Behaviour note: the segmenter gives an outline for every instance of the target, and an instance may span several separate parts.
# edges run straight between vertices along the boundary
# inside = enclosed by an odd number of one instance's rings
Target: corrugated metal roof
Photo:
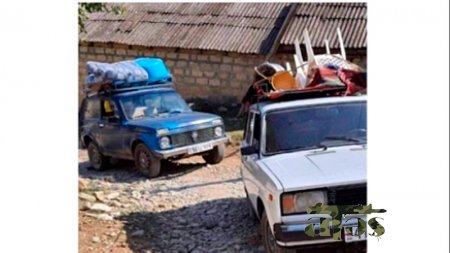
[[[341,30],[344,42],[346,48],[366,48],[367,44],[367,8],[365,3],[301,3],[297,8],[295,17],[291,20],[289,25],[281,40],[280,44],[285,45],[292,45],[296,38],[301,39],[304,28],[308,29],[313,47],[324,47],[324,39],[328,39],[331,48],[339,48],[336,30],[338,26]]]
[[[143,46],[214,50],[233,52],[265,54],[270,50],[286,16],[288,8],[291,3],[127,3],[122,4],[126,11],[120,15],[109,13],[92,13],[85,25],[87,33],[80,34],[80,40],[90,42],[109,42]],[[366,9],[365,4],[342,3],[320,3],[312,4],[299,2],[296,13],[281,40],[281,44],[292,44],[296,36],[300,35],[304,27],[308,27],[314,46],[322,46],[323,37],[330,32],[334,35],[329,37],[331,47],[337,47],[337,42],[334,37],[335,27],[341,27],[347,47],[361,48],[366,46]]]

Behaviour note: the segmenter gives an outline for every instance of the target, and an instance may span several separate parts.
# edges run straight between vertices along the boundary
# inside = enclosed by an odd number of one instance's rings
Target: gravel
[[[87,155],[85,151],[79,150],[79,184],[80,188],[79,199],[80,216],[90,217],[94,220],[81,220],[80,227],[83,237],[80,238],[80,252],[134,252],[145,253],[168,252],[202,253],[215,252],[264,252],[260,238],[259,225],[249,215],[243,184],[240,177],[240,158],[238,154],[238,147],[228,147],[225,158],[219,165],[206,165],[201,157],[193,157],[172,163],[163,163],[161,176],[150,180],[142,176],[135,170],[132,162],[120,162],[112,169],[100,172],[88,169]],[[366,252],[364,246],[353,251],[349,244],[339,248],[335,246],[320,248],[313,248],[309,251],[302,249],[303,253],[338,252]],[[97,236],[98,231],[106,231],[102,237]]]
[[[239,169],[240,159],[233,150],[228,150],[229,157],[217,165],[208,165],[199,157],[194,157],[171,163],[164,163],[162,176],[150,180],[143,177],[133,169],[133,163],[122,162],[116,165],[114,169],[100,172],[88,169],[87,155],[85,151],[79,151],[79,167],[80,183],[83,187],[80,197],[84,204],[82,214],[102,220],[109,220],[112,216],[116,220],[123,222],[128,245],[133,252],[264,252],[260,246],[259,231],[259,225],[253,222],[248,216],[245,195]],[[105,240],[111,240],[111,236],[105,236]],[[92,202],[86,206],[85,202]]]

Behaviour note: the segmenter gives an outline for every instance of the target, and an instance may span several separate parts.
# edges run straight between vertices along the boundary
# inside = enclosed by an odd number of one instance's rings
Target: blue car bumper
[[[216,139],[209,141],[201,143],[185,146],[172,149],[168,150],[156,150],[154,153],[158,156],[164,159],[165,159],[178,156],[190,155],[194,155],[196,154],[191,151],[196,147],[200,145],[210,145],[213,147],[228,142],[228,138],[226,137],[221,137],[223,138]],[[197,152],[199,153],[206,152],[210,150],[204,150],[206,151]]]

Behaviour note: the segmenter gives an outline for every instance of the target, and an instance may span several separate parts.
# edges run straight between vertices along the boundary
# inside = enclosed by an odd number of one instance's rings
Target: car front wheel
[[[216,146],[210,151],[210,152],[202,156],[205,161],[209,164],[217,164],[221,162],[223,160],[225,152],[225,144],[220,144]]]
[[[267,253],[294,253],[297,251],[294,249],[279,247],[274,236],[270,228],[270,225],[266,214],[263,210],[261,221],[261,229],[262,239],[263,245]]]
[[[140,170],[142,174],[149,178],[153,178],[158,176],[160,174],[161,166],[161,161],[154,156],[151,151],[147,148],[145,144],[141,143],[136,148],[134,153],[135,163],[136,167]]]
[[[110,158],[106,156],[103,155],[100,151],[98,147],[95,143],[91,141],[88,145],[87,152],[88,150],[88,155],[90,163],[93,169],[98,170],[102,170],[106,169],[110,162]]]

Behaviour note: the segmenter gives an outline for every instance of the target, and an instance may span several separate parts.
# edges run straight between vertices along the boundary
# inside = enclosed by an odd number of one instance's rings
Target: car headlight
[[[160,147],[161,149],[165,149],[170,147],[170,141],[169,137],[165,136],[161,138],[160,139]]]
[[[222,127],[219,126],[214,128],[214,133],[216,137],[220,137],[224,134],[223,133]]]
[[[307,208],[311,207],[319,203],[326,204],[327,200],[326,191],[305,191],[307,192],[302,192],[283,194],[282,197],[282,214],[290,214],[306,212]]]

